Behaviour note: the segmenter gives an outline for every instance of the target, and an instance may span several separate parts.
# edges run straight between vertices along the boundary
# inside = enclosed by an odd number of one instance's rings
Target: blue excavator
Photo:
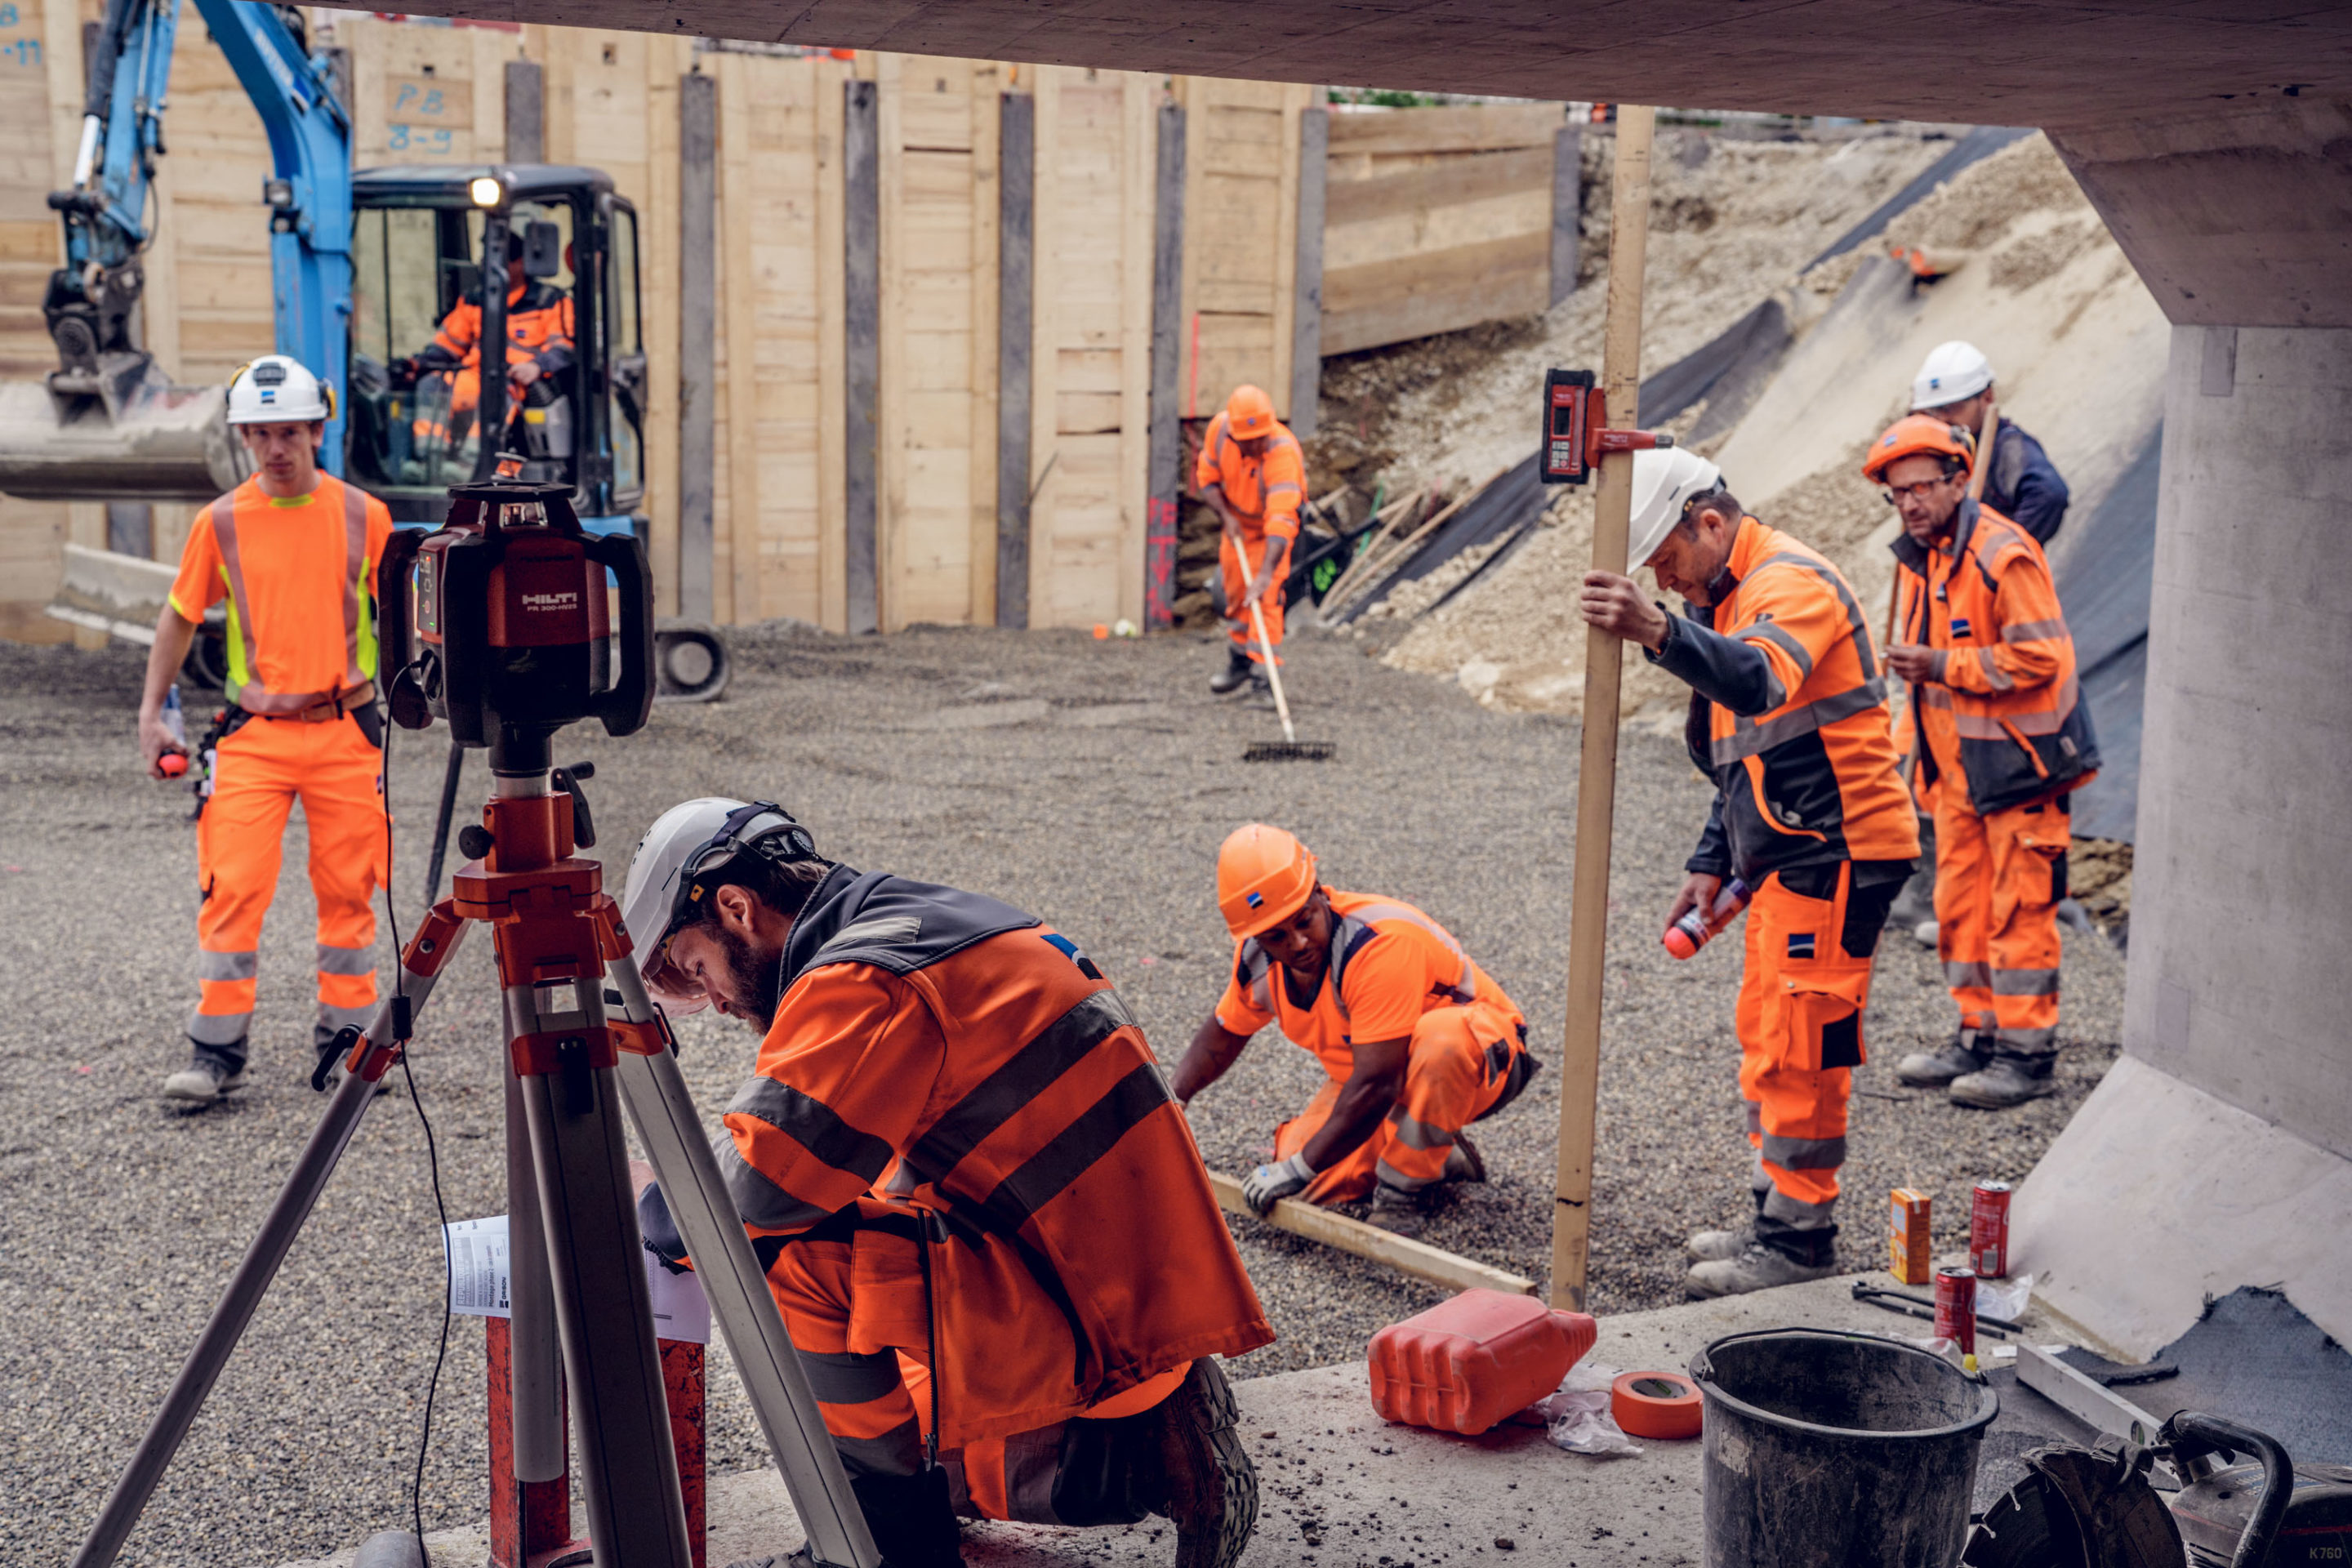
[[[299,8],[246,0],[193,0],[254,106],[268,137],[274,169],[258,195],[270,228],[276,348],[312,367],[339,393],[322,465],[385,500],[397,523],[430,528],[443,521],[449,487],[506,471],[572,489],[575,510],[592,532],[642,531],[648,372],[639,304],[638,215],[600,170],[537,164],[352,167],[352,124],[330,52],[311,49]],[[48,198],[63,223],[65,263],[52,274],[43,308],[59,365],[42,381],[0,383],[0,492],[35,500],[204,502],[235,486],[250,469],[225,422],[226,387],[174,385],[137,340],[145,252],[155,238],[152,207],[180,7],[179,0],[110,0],[96,42],[71,186]],[[70,545],[58,616],[139,638],[151,635],[161,565]],[[669,625],[656,641],[662,690],[674,700],[715,698],[727,681],[725,648],[707,628]],[[569,361],[513,395],[507,358],[522,323],[508,320],[510,290],[568,319]],[[217,634],[197,638],[189,672],[215,685],[224,663]],[[430,348],[446,323],[461,321],[474,351],[463,364]]]

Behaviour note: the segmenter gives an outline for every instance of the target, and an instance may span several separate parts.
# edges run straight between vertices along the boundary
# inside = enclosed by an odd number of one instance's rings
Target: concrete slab
[[[1541,1564],[1545,1568],[1670,1568],[1701,1562],[1701,1455],[1698,1442],[1646,1442],[1640,1457],[1604,1460],[1559,1451],[1539,1428],[1507,1426],[1473,1439],[1385,1424],[1371,1411],[1366,1366],[1359,1362],[1236,1383],[1244,1433],[1261,1479],[1261,1522],[1241,1568],[1439,1568],[1445,1563]],[[1604,1320],[1590,1362],[1619,1370],[1685,1369],[1694,1352],[1726,1334],[1788,1325],[1838,1328],[1903,1337],[1930,1327],[1853,1300],[1850,1276],[1718,1302],[1694,1303]],[[967,1526],[962,1552],[971,1568],[1086,1568],[1172,1562],[1174,1536],[1157,1518],[1131,1528],[1080,1531],[993,1523]],[[766,1469],[713,1479],[709,1490],[711,1567],[791,1552],[803,1535],[776,1473]],[[431,1536],[433,1568],[479,1568],[485,1554],[478,1529]],[[349,1568],[349,1554],[286,1568]]]

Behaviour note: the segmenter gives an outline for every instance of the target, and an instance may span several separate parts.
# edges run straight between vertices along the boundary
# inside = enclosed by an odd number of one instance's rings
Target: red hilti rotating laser
[[[455,488],[448,524],[430,535],[396,531],[378,574],[394,719],[412,730],[443,718],[460,744],[488,749],[495,794],[459,843],[469,858],[404,950],[395,991],[368,1028],[338,1037],[349,1071],[74,1563],[80,1568],[111,1564],[406,1040],[438,976],[473,923],[491,926],[506,1019],[516,1483],[526,1489],[563,1477],[565,1385],[579,1443],[583,1499],[597,1568],[693,1568],[620,1119],[625,1106],[656,1171],[809,1539],[795,1561],[817,1568],[878,1568],[878,1556],[675,1063],[673,1039],[640,983],[616,905],[601,889],[601,866],[572,852],[594,844],[579,769],[551,767],[551,736],[567,724],[593,716],[615,737],[643,726],[652,698],[652,602],[644,550],[635,539],[585,535],[561,489],[502,480]],[[621,609],[617,669],[608,629],[606,571],[612,572]]]

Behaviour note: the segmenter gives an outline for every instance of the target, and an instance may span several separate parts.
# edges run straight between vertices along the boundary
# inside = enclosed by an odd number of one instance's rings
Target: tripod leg
[[[597,1562],[616,1568],[691,1568],[692,1563],[625,1145],[614,1068],[591,1064],[588,1041],[603,1037],[601,987],[569,981],[554,984],[518,984],[507,991],[509,1020],[520,1042],[527,1036],[554,1044],[552,1070],[524,1071],[520,1083],[583,1472],[582,1489]]]
[[[109,1568],[136,1523],[326,1184],[372,1102],[384,1062],[373,1062],[378,1070],[346,1073],[252,1244],[186,1359],[172,1388],[73,1561],[73,1568]],[[403,967],[399,992],[410,999],[413,1019],[432,990],[436,976]],[[392,1005],[384,1004],[367,1034],[373,1052],[391,1043]],[[447,945],[453,951],[465,928],[461,925]]]
[[[461,779],[465,752],[460,743],[453,739],[450,744],[429,861],[425,901],[429,907],[439,896],[457,793]]]
[[[879,1557],[795,1351],[724,1183],[674,1057],[622,1053],[618,1072],[622,1094],[741,1378],[818,1563],[843,1568],[877,1568]],[[605,980],[630,1022],[652,1024],[656,1016],[631,959],[625,955],[610,965]]]

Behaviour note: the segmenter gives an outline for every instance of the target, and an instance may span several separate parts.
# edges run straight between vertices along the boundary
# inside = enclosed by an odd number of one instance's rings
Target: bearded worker
[[[889,1568],[946,1568],[960,1562],[956,1515],[1066,1525],[1126,1525],[1160,1513],[1176,1525],[1178,1568],[1230,1568],[1248,1541],[1257,1511],[1256,1479],[1234,1428],[1238,1410],[1216,1361],[1274,1340],[1223,1223],[1187,1124],[1141,1032],[1104,975],[1069,938],[995,899],[826,861],[802,826],[775,805],[706,797],[674,807],[648,830],[631,865],[624,914],[647,986],[672,1015],[710,1005],[761,1035],[755,1074],[728,1109],[715,1151],[877,1545]],[[640,1200],[646,1246],[674,1264],[687,1261],[657,1186]]]

